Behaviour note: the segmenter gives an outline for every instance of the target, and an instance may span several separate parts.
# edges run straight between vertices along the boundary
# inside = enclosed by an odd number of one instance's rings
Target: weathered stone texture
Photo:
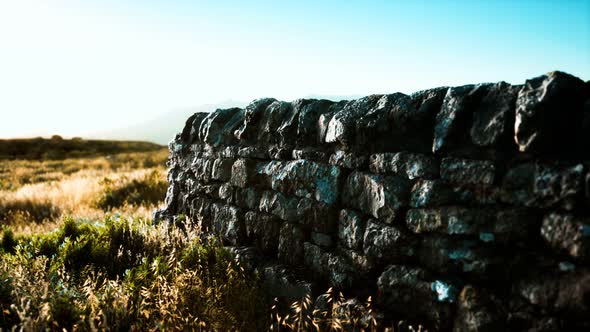
[[[541,229],[541,235],[546,242],[555,250],[564,252],[576,259],[586,261],[590,260],[590,218],[585,219],[577,218],[570,214],[564,214],[552,213],[544,217]]]
[[[398,262],[414,255],[415,245],[412,238],[398,227],[383,225],[370,219],[367,224],[363,240],[363,252],[369,257],[388,262]]]
[[[372,172],[377,173],[393,173],[407,177],[409,179],[421,178],[432,179],[438,177],[439,173],[439,170],[437,162],[433,157],[421,154],[403,152],[397,153],[373,154],[370,158],[370,163],[369,167]]]
[[[495,168],[493,163],[488,161],[474,160],[447,158],[443,158],[441,165],[441,175],[442,179],[452,183],[467,184],[479,184],[488,185],[494,183],[495,177]]]
[[[182,219],[200,225],[205,232],[216,234],[242,262],[244,267],[257,274],[268,297],[293,301],[332,287],[351,297],[333,316],[338,317],[371,295],[374,300],[372,311],[387,326],[393,325],[392,318],[423,325],[431,331],[590,331],[590,88],[590,84],[565,73],[554,72],[514,85],[503,82],[428,89],[408,95],[401,93],[374,95],[350,101],[299,99],[289,103],[269,98],[256,100],[243,109],[233,108],[193,114],[170,143],[169,186],[163,208],[154,215],[156,221],[164,220],[175,223]]]
[[[304,160],[296,160],[287,162],[273,161],[261,167],[257,170],[258,174],[269,176],[272,189],[300,197],[313,198],[319,201],[329,204],[335,203],[338,198],[340,182],[341,172],[339,168],[335,166]]]
[[[354,172],[347,179],[342,197],[345,206],[357,209],[376,218],[391,224],[401,208],[408,206],[411,187],[408,180],[399,176],[382,176],[358,172]]]
[[[577,78],[561,72],[556,71],[526,81],[524,87],[520,90],[516,103],[515,134],[515,140],[521,152],[543,152],[556,153],[573,151],[578,143],[575,142],[576,136],[581,130],[584,98],[584,82]]]
[[[357,213],[351,210],[344,209],[340,211],[339,217],[338,236],[342,244],[347,247],[353,249],[358,249],[362,248],[364,234],[365,232],[366,221]]]

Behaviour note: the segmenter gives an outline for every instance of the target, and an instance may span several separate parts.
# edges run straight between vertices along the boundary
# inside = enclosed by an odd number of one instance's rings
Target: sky
[[[306,1],[259,1],[51,0],[0,0],[0,138],[60,134],[64,136],[83,136],[87,133],[127,126],[160,116],[169,111],[229,100],[248,101],[262,97],[290,100],[311,95],[362,95],[399,92],[409,93],[427,88],[499,81],[521,84],[527,79],[554,70],[566,71],[585,80],[590,80],[590,0],[480,1]]]

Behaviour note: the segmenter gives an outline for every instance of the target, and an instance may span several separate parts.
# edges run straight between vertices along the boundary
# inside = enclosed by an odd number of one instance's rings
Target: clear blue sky
[[[563,70],[586,80],[590,80],[590,0],[482,1],[208,1],[37,0],[0,0],[0,137],[21,136],[58,133],[68,136],[128,125],[172,110],[230,99],[247,101],[265,96],[288,100],[308,95],[363,95],[375,93],[410,92],[430,87],[504,80],[513,83],[523,83],[525,79],[553,70]]]

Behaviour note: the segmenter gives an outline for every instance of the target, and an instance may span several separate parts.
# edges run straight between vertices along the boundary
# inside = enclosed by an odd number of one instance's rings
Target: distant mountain
[[[63,139],[61,136],[55,135],[50,138],[44,138],[40,137],[24,139],[0,139],[0,160],[59,160],[67,158],[85,158],[110,155],[127,152],[144,152],[160,150],[165,147],[155,144],[141,141],[89,140],[79,138],[67,139]]]
[[[248,102],[233,101],[230,100],[215,104],[207,104],[199,106],[176,110],[165,113],[155,118],[130,126],[104,131],[89,134],[83,137],[102,139],[131,140],[149,141],[159,144],[166,144],[174,137],[176,133],[180,132],[184,126],[186,119],[193,114],[197,112],[211,112],[219,108],[244,107],[248,105]],[[335,101],[356,99],[361,96],[341,95],[309,95],[304,97],[308,99],[326,99]]]
[[[91,133],[88,137],[94,138],[107,139],[139,140],[152,142],[166,145],[177,133],[181,131],[184,126],[186,119],[193,114],[197,112],[211,112],[219,108],[244,107],[248,104],[245,102],[227,101],[222,103],[212,104],[207,104],[195,107],[170,111],[150,120],[138,123],[134,125],[95,133]]]
[[[348,100],[352,100],[357,99],[363,97],[362,95],[317,95],[313,94],[311,95],[306,96],[303,98],[310,99],[324,99],[339,102],[337,101]]]

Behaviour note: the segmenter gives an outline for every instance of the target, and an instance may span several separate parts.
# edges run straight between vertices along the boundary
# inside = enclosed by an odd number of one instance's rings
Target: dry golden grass
[[[167,149],[163,149],[158,151],[148,152],[122,153],[108,156],[98,156],[94,158],[71,158],[60,160],[47,160],[43,161],[27,160],[0,160],[0,190],[15,190],[25,185],[30,184],[46,182],[58,181],[69,175],[85,170],[108,171],[128,171],[146,168],[159,167],[163,167],[169,154]]]
[[[102,219],[107,214],[120,213],[132,218],[136,217],[149,218],[154,210],[163,201],[165,194],[165,161],[167,157],[167,151],[128,153],[106,157],[71,159],[59,161],[0,161],[0,177],[9,189],[0,190],[0,224],[9,225],[18,233],[42,232],[57,226],[64,215],[70,215],[86,219]],[[100,204],[104,200],[111,203],[108,208]],[[137,197],[151,197],[150,201],[143,201]],[[135,200],[129,199],[129,195],[135,195]]]
[[[179,331],[183,330],[206,331],[257,331],[266,329],[268,316],[255,278],[246,272],[224,247],[213,238],[204,237],[198,228],[188,224],[178,227],[164,223],[154,226],[144,219],[108,218],[91,222],[66,218],[61,226],[53,232],[16,236],[4,229],[0,242],[0,330],[48,331]]]

